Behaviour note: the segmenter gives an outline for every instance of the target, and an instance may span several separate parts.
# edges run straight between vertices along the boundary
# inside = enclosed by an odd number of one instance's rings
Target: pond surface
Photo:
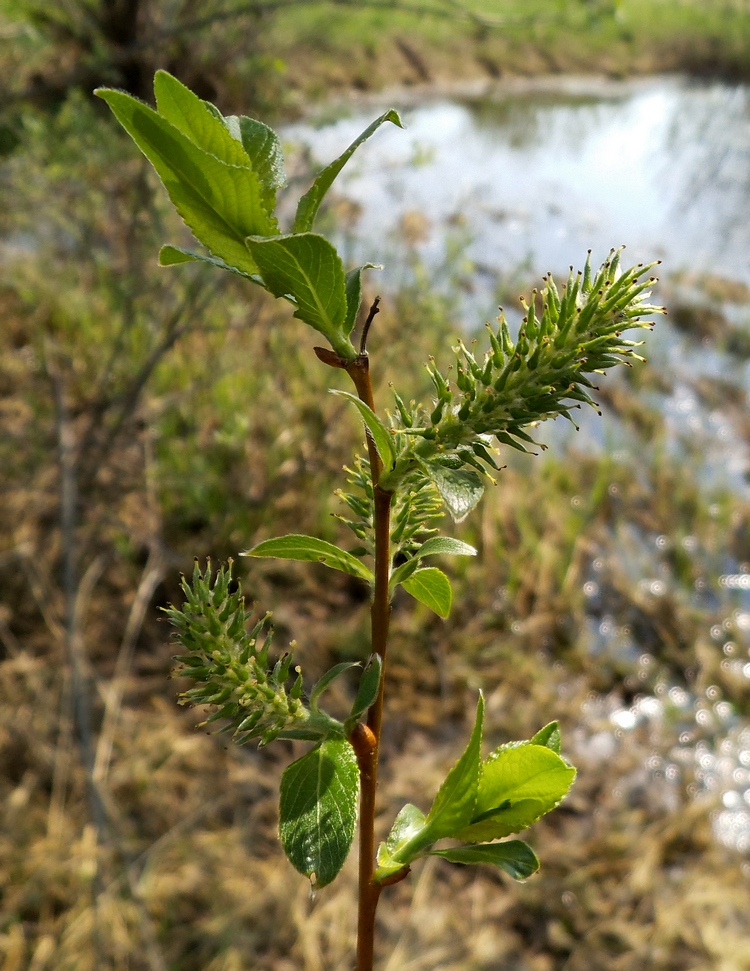
[[[590,246],[599,262],[611,247],[627,243],[631,262],[663,259],[666,272],[697,269],[750,283],[750,89],[744,86],[694,84],[679,78],[661,78],[618,84],[581,80],[558,81],[556,89],[519,91],[497,89],[494,94],[457,101],[441,99],[402,110],[406,131],[387,125],[353,158],[336,185],[357,207],[356,249],[387,264],[404,217],[417,212],[424,218],[419,251],[434,262],[442,257],[446,238],[462,227],[468,239],[468,254],[489,276],[523,265],[538,272],[564,272],[570,264],[581,265]],[[290,140],[307,144],[314,158],[325,162],[336,156],[377,114],[370,105],[324,126],[298,125],[286,130]]]
[[[438,278],[447,259],[469,259],[473,283],[458,310],[470,329],[494,316],[496,304],[548,271],[564,277],[570,264],[581,266],[590,247],[598,264],[612,247],[627,242],[627,263],[661,259],[660,276],[672,284],[662,297],[717,311],[727,326],[750,333],[750,291],[731,283],[750,284],[750,87],[691,83],[681,78],[659,78],[619,84],[570,79],[522,90],[498,88],[490,95],[401,105],[406,132],[387,125],[356,155],[337,183],[339,239],[350,261],[383,261],[385,290],[404,281],[415,252]],[[706,563],[694,537],[653,536],[626,524],[592,562],[584,587],[588,615],[580,635],[580,648],[591,657],[617,661],[643,684],[643,692],[628,706],[614,694],[595,698],[585,705],[572,743],[582,761],[607,760],[630,731],[647,729],[654,749],[643,770],[668,787],[682,787],[711,808],[715,838],[738,851],[750,853],[750,725],[714,684],[696,690],[649,675],[654,659],[602,596],[607,574],[646,597],[682,601],[703,618],[706,639],[722,659],[721,670],[739,683],[750,681],[750,563],[737,564],[728,554]],[[733,354],[720,341],[681,332],[662,319],[648,341],[649,364],[660,376],[661,388],[640,393],[640,401],[657,410],[663,422],[658,447],[706,490],[727,485],[738,497],[749,498],[750,446],[745,397],[750,388],[749,352]],[[339,154],[385,106],[370,104],[324,125],[300,124],[285,130],[289,141],[305,144],[316,161],[323,164]],[[606,450],[636,465],[653,444],[610,412],[604,422],[592,414],[574,440],[577,448]],[[667,552],[679,544],[700,568],[700,584],[685,588],[674,576]],[[571,443],[570,425],[559,421],[539,437],[564,450]],[[708,276],[719,282],[718,293],[694,292],[695,281]],[[731,408],[723,398],[731,387],[740,391]]]

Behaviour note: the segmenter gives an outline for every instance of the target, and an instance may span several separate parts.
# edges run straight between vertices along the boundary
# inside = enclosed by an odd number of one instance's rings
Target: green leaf
[[[402,564],[392,572],[389,582],[389,591],[391,595],[398,585],[403,584],[420,569],[420,561],[418,557],[414,556]]]
[[[253,275],[231,266],[221,259],[209,255],[196,253],[192,251],[165,243],[160,249],[158,259],[160,266],[164,267],[192,262],[204,262],[244,277],[262,285],[262,281],[257,275]]]
[[[154,87],[158,112],[199,147],[229,164],[251,168],[260,180],[264,206],[270,217],[274,213],[277,189],[286,184],[283,155],[278,137],[270,127],[259,121],[243,116],[229,116],[225,118],[215,106],[204,101],[165,71],[156,71]]]
[[[356,324],[357,316],[361,302],[362,282],[361,278],[362,272],[366,269],[383,269],[379,264],[366,263],[362,266],[356,268],[348,272],[345,279],[345,284],[347,299],[347,315],[344,330],[347,336],[350,335]]]
[[[434,483],[438,490],[451,516],[456,523],[461,522],[473,510],[480,500],[484,491],[484,486],[477,472],[464,469],[450,469],[435,462],[421,462],[422,468]]]
[[[558,721],[553,721],[548,724],[538,731],[530,740],[532,744],[545,746],[549,748],[559,756],[561,752],[561,735]]]
[[[469,544],[453,538],[436,536],[428,539],[413,555],[420,558],[430,555],[443,555],[474,556],[477,554],[477,550]]]
[[[241,143],[233,137],[216,109],[211,107],[177,79],[164,70],[158,70],[154,78],[154,91],[158,113],[172,125],[179,130],[198,147],[230,165],[251,168],[251,161]]]
[[[320,711],[318,704],[318,700],[333,681],[346,671],[354,667],[360,666],[359,662],[342,662],[335,665],[320,678],[313,687],[310,696],[310,708],[317,713]]]
[[[106,101],[117,118],[155,168],[178,212],[197,238],[212,254],[236,269],[250,275],[257,274],[257,269],[245,245],[246,236],[271,236],[278,232],[275,222],[269,217],[262,203],[260,184],[256,175],[248,168],[226,164],[215,156],[198,147],[181,131],[152,109],[124,92],[99,88],[96,93]]]
[[[453,555],[474,556],[477,552],[475,548],[459,540],[448,537],[431,537],[416,550],[410,559],[393,571],[390,581],[390,590],[392,591],[400,584],[404,584],[418,569],[419,560],[425,556],[434,555]]]
[[[540,865],[535,853],[524,841],[513,840],[501,843],[484,844],[441,850],[431,850],[429,855],[439,856],[454,863],[465,864],[490,863],[501,868],[515,879],[524,879],[537,871]]]
[[[296,870],[314,880],[315,887],[324,887],[334,879],[344,864],[353,840],[359,791],[359,775],[356,756],[350,743],[342,739],[329,739],[289,766],[283,773],[280,794],[280,836],[285,853]]]
[[[347,302],[343,264],[333,245],[323,237],[312,233],[267,238],[251,236],[246,240],[247,246],[260,271],[266,286],[275,296],[288,298],[297,308],[294,315],[324,335],[338,354],[348,360],[353,360],[357,355],[346,334]]]
[[[441,786],[426,819],[426,827],[432,842],[442,838],[453,836],[474,818],[478,792],[484,711],[484,700],[481,693],[477,705],[475,724],[468,746]]]
[[[398,816],[386,841],[379,846],[377,858],[378,865],[374,878],[377,883],[397,872],[421,855],[439,839],[453,836],[473,818],[478,785],[484,710],[484,698],[480,695],[478,702],[475,724],[468,746],[439,789],[429,813],[426,817],[413,805],[405,805]]]
[[[351,401],[359,411],[368,431],[371,435],[384,466],[386,472],[392,468],[395,463],[396,459],[392,436],[386,427],[368,405],[355,395],[342,390],[332,389],[331,393]]]
[[[261,122],[246,116],[227,116],[225,123],[231,135],[240,141],[251,163],[261,182],[265,204],[271,214],[275,208],[277,190],[286,184],[283,153],[277,134],[273,129]]]
[[[557,806],[568,792],[577,772],[549,747],[527,742],[522,742],[500,747],[482,763],[474,815],[470,825],[456,834],[457,838],[474,842],[497,839],[525,829]]]
[[[425,829],[426,819],[424,813],[412,804],[405,804],[400,811],[385,842],[380,843],[377,853],[377,868],[373,878],[378,883],[407,866],[420,852],[420,836]],[[410,846],[416,847],[413,854],[410,854]]]
[[[472,450],[476,456],[480,458],[494,469],[500,471],[500,467],[497,463],[494,457],[482,442],[474,441],[471,446]]]
[[[403,588],[413,597],[428,607],[445,620],[449,615],[452,603],[452,591],[448,577],[441,570],[432,567],[417,570],[412,576],[402,581]]]
[[[379,654],[375,653],[370,656],[362,675],[350,716],[347,722],[356,723],[375,701],[378,695],[382,673],[382,660]]]
[[[391,109],[374,121],[340,156],[321,171],[310,190],[300,199],[293,228],[293,232],[308,232],[313,228],[316,216],[321,203],[333,182],[346,163],[359,146],[365,141],[385,122],[390,122],[401,128],[404,126],[397,111]]]
[[[242,552],[242,556],[268,557],[306,561],[320,562],[331,568],[345,572],[372,583],[374,579],[372,572],[353,555],[323,540],[313,537],[296,534],[290,534],[285,536],[264,541],[250,550]]]

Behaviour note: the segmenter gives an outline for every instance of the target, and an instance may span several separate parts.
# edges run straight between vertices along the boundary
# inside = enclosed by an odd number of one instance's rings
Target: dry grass
[[[578,595],[591,549],[611,545],[616,520],[636,517],[644,496],[622,469],[603,472],[623,485],[625,510],[613,513],[606,497],[595,503],[600,467],[589,459],[576,472],[553,465],[507,472],[482,514],[482,560],[467,567],[455,615],[445,626],[401,601],[396,604],[381,825],[386,827],[404,800],[425,804],[461,747],[477,686],[487,690],[489,741],[527,735],[554,714],[564,725],[567,752],[581,768],[574,792],[563,808],[533,830],[532,841],[545,864],[540,875],[519,886],[492,872],[429,861],[383,899],[380,926],[380,966],[385,969],[645,969],[749,968],[747,880],[739,859],[713,841],[709,817],[712,802],[690,800],[683,788],[651,776],[643,766],[674,740],[641,728],[616,738],[604,756],[590,740],[610,724],[585,714],[592,698],[623,697],[619,676],[591,663],[577,645]],[[237,749],[195,730],[195,716],[174,705],[175,686],[165,682],[170,650],[166,630],[150,625],[139,643],[113,740],[110,767],[98,780],[109,824],[97,835],[90,821],[82,771],[67,719],[69,680],[51,631],[37,633],[36,648],[18,645],[0,666],[0,799],[3,815],[0,860],[5,969],[265,969],[277,971],[344,971],[352,966],[355,868],[351,859],[337,883],[311,899],[306,885],[283,859],[275,834],[278,776],[296,748],[282,743],[263,751]],[[287,606],[285,624],[305,628],[313,668],[330,652],[330,626],[343,611],[355,639],[362,609],[347,603],[346,589],[309,581]],[[561,477],[587,499],[581,517],[566,523]],[[687,637],[688,619],[674,603],[672,614],[652,610],[652,621]],[[647,515],[658,518],[675,483],[653,484]],[[85,627],[87,644],[107,636],[101,604]],[[659,667],[678,669],[666,636]],[[109,685],[105,674],[95,678],[101,712]],[[279,577],[266,578],[268,596],[280,597]],[[545,516],[529,516],[546,495]]]

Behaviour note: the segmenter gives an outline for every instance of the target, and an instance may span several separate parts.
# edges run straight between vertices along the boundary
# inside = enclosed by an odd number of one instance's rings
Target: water
[[[499,88],[490,96],[448,100],[440,97],[402,108],[407,132],[386,126],[357,154],[336,186],[346,201],[338,236],[349,260],[384,262],[383,290],[402,282],[414,251],[438,278],[450,250],[471,262],[473,286],[458,308],[469,328],[491,316],[499,295],[510,291],[509,281],[529,281],[548,271],[564,276],[570,263],[580,267],[590,247],[599,262],[612,246],[626,242],[628,262],[663,260],[662,277],[695,279],[708,274],[750,284],[750,87],[696,83],[675,77],[615,84],[570,79],[522,91]],[[642,767],[668,809],[678,790],[706,801],[717,841],[740,852],[750,852],[750,727],[715,685],[692,689],[663,679],[651,651],[659,647],[612,609],[607,589],[632,589],[634,603],[671,598],[704,619],[704,638],[722,658],[721,671],[741,687],[750,680],[750,565],[706,554],[691,535],[678,540],[700,570],[694,587],[676,577],[668,559],[672,540],[626,523],[592,561],[584,579],[585,619],[579,639],[583,652],[628,673],[625,680],[642,692],[627,706],[616,693],[587,701],[572,746],[582,760],[608,759],[630,733],[646,729],[654,749]],[[686,336],[661,321],[647,348],[651,366],[665,378],[666,387],[641,396],[662,415],[664,454],[683,462],[706,491],[726,485],[743,498],[749,498],[750,449],[743,408],[708,401],[700,389],[728,381],[745,393],[750,390],[747,362]],[[334,158],[383,107],[370,105],[320,127],[307,124],[288,128],[288,140],[303,143],[321,164]],[[617,459],[641,459],[644,441],[610,414],[603,423],[592,415],[574,441],[578,449],[616,450]],[[718,297],[719,308],[735,326],[750,328],[748,308]],[[558,422],[539,437],[565,449],[571,440],[570,425]]]
[[[415,212],[425,217],[417,250],[428,262],[442,259],[446,238],[463,231],[468,241],[467,254],[483,274],[485,297],[490,295],[494,276],[522,265],[536,272],[564,272],[570,264],[581,265],[589,246],[600,260],[611,247],[626,243],[632,262],[663,259],[666,272],[699,269],[750,283],[750,89],[743,86],[692,84],[677,78],[662,78],[616,85],[576,81],[546,92],[506,93],[500,87],[493,97],[460,101],[438,100],[402,111],[407,131],[386,125],[355,157],[336,185],[357,207],[355,251],[362,257],[388,263],[405,218]],[[372,120],[376,110],[369,108],[319,128],[304,124],[287,129],[289,140],[305,142],[316,160],[331,160]]]

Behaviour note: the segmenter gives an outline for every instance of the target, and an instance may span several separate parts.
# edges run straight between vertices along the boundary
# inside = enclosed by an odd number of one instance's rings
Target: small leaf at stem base
[[[351,401],[359,411],[367,429],[373,440],[386,472],[390,470],[396,461],[396,457],[391,434],[386,427],[368,405],[355,395],[342,390],[332,389],[331,393]]]
[[[347,724],[358,721],[375,701],[378,695],[382,673],[382,661],[379,654],[375,653],[369,659],[362,674],[352,710]]]

